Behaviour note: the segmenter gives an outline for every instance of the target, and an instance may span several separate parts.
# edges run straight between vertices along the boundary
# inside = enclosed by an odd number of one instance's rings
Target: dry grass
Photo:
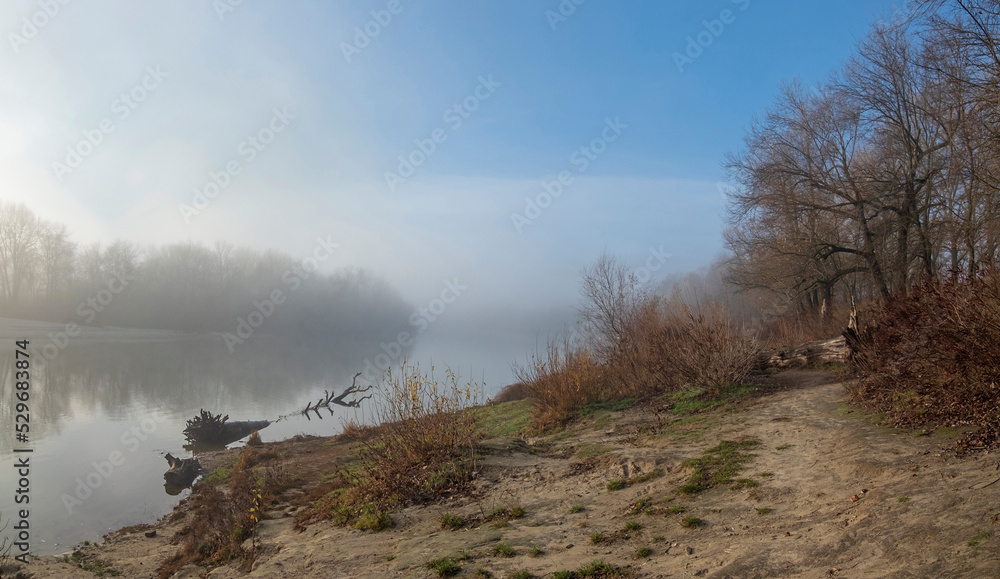
[[[457,376],[448,370],[444,381],[435,380],[433,373],[425,374],[416,366],[404,365],[400,370],[387,372],[381,383],[377,384],[372,406],[378,426],[362,428],[347,426],[344,435],[360,437],[359,458],[354,467],[340,472],[333,490],[297,518],[300,525],[319,519],[330,519],[339,524],[377,531],[391,526],[390,511],[398,505],[430,500],[461,490],[471,478],[476,460],[474,446],[479,437],[476,421],[477,414],[465,410],[482,402],[482,385],[474,382],[461,385]]]
[[[853,365],[861,377],[852,392],[855,399],[875,411],[885,413],[891,423],[906,426],[942,426],[975,425],[981,429],[960,441],[962,449],[980,449],[1000,445],[1000,426],[997,420],[1000,394],[995,384],[1000,384],[1000,273],[992,272],[980,276],[927,282],[883,304],[877,304],[861,315],[862,326],[855,346]]]
[[[244,544],[246,540],[255,538],[254,529],[261,519],[264,508],[288,488],[290,482],[281,468],[265,466],[261,464],[277,457],[275,451],[261,451],[252,447],[246,447],[230,470],[228,489],[209,482],[201,482],[196,485],[191,496],[192,521],[178,533],[175,542],[180,544],[180,548],[174,556],[164,561],[158,571],[161,578],[171,577],[179,568],[193,562],[219,564],[237,560],[242,570],[248,571],[256,555],[256,543]]]
[[[536,355],[527,367],[515,367],[515,372],[534,404],[533,427],[542,430],[563,424],[575,416],[578,410],[591,403],[628,398],[647,399],[665,392],[691,388],[701,389],[707,398],[718,397],[727,388],[747,380],[759,364],[761,347],[753,333],[732,321],[721,305],[711,304],[694,311],[679,301],[654,296],[645,299],[634,310],[623,313],[618,342],[611,348],[605,342],[598,350],[605,353],[598,359],[590,349],[572,349],[568,343],[560,345],[550,343],[544,356]]]
[[[537,355],[525,366],[514,365],[515,377],[525,385],[526,392],[533,402],[533,428],[543,430],[557,426],[567,421],[575,412],[589,403],[602,399],[604,393],[602,371],[588,350],[574,350],[568,342],[561,345],[549,342],[545,358]]]
[[[253,430],[250,434],[246,443],[247,446],[261,446],[263,443],[257,430]]]

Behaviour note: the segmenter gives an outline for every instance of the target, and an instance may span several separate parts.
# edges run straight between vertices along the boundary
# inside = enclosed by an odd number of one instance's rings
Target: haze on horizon
[[[836,69],[875,19],[900,11],[899,2],[852,0],[832,5],[744,0],[671,3],[641,2],[625,5],[594,0],[433,3],[416,0],[378,0],[360,3],[197,1],[154,3],[17,0],[0,6],[0,25],[7,46],[0,50],[0,200],[23,204],[43,219],[64,224],[78,247],[123,240],[144,247],[190,242],[210,247],[219,240],[259,251],[275,249],[297,260],[309,257],[321,237],[337,243],[335,256],[319,265],[324,274],[358,267],[385,281],[413,308],[425,307],[456,283],[464,288],[435,329],[476,340],[495,333],[517,334],[525,344],[571,320],[580,270],[605,251],[638,269],[646,266],[651,282],[706,266],[722,252],[724,155],[738,146],[754,114],[768,108],[783,82],[799,77],[808,84]]]

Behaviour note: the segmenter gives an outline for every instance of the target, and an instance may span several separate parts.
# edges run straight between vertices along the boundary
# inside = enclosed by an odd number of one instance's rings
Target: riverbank
[[[793,369],[776,376],[756,396],[739,403],[706,410],[615,405],[593,408],[564,430],[541,437],[518,438],[516,431],[527,423],[527,401],[494,406],[490,416],[494,437],[482,443],[483,456],[469,492],[392,513],[393,527],[375,534],[318,521],[298,530],[295,516],[314,502],[318,488],[352,459],[357,440],[303,437],[257,447],[289,476],[289,487],[269,505],[247,546],[254,550],[253,562],[243,571],[238,561],[211,568],[187,565],[173,572],[172,577],[436,577],[450,558],[459,577],[492,576],[552,577],[559,572],[587,572],[586,566],[603,560],[606,577],[908,577],[912,576],[993,577],[1000,566],[1000,551],[995,548],[1000,491],[1000,462],[994,452],[959,458],[954,451],[955,430],[931,434],[887,428],[847,405],[845,387],[827,372]],[[109,534],[101,545],[81,546],[70,558],[41,557],[27,568],[36,579],[119,574],[123,577],[158,577],[163,563],[175,554],[191,517],[190,498],[157,524],[132,527]],[[202,463],[211,472],[235,463],[240,448],[207,456]],[[733,476],[715,475],[726,466],[734,466]]]

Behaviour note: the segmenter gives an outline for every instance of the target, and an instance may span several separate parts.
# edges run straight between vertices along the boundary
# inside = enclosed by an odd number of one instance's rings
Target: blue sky
[[[821,81],[842,64],[878,14],[892,14],[893,1],[806,2],[749,0],[611,2],[607,0],[466,1],[380,0],[349,2],[235,0],[156,2],[65,0],[18,0],[0,6],[0,28],[6,40],[0,52],[0,198],[24,202],[43,217],[67,223],[79,243],[125,238],[141,243],[227,239],[241,245],[281,248],[294,256],[310,254],[317,236],[331,236],[343,250],[324,267],[363,266],[390,280],[412,303],[424,303],[440,291],[443,278],[461,277],[471,287],[460,308],[543,310],[573,304],[579,270],[607,249],[639,268],[652,250],[672,255],[652,276],[701,268],[721,252],[723,160],[737,148],[754,115],[763,113],[785,80]],[[182,209],[234,160],[240,166],[214,200],[186,221]],[[114,127],[70,172],[55,168],[105,119]],[[533,220],[516,220],[562,172],[568,184]],[[712,41],[680,71],[674,60],[699,34]],[[399,173],[400,156],[421,160],[411,176],[389,185],[385,172]],[[133,93],[142,97],[124,116],[119,95]],[[268,137],[250,159],[247,137]],[[377,31],[377,36],[357,42],[357,28]],[[551,21],[562,10],[566,20]]]

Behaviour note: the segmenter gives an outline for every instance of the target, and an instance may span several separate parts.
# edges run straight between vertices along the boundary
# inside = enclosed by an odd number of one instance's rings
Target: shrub
[[[427,568],[431,569],[437,573],[439,577],[448,577],[458,574],[462,568],[456,561],[450,558],[441,558],[428,561],[426,564]]]
[[[1000,444],[1000,423],[997,419],[1000,393],[993,385],[1000,382],[1000,272],[990,272],[979,276],[929,281],[870,309],[861,316],[862,323],[856,335],[848,333],[853,352],[852,368],[861,376],[851,391],[854,400],[877,412],[885,413],[887,420],[896,426],[948,426],[958,424],[975,424],[981,429],[959,442],[965,448],[986,448]]]
[[[718,398],[723,391],[746,380],[758,366],[761,348],[754,334],[731,318],[721,304],[713,303],[692,310],[678,297],[668,299],[651,294],[626,264],[605,254],[583,272],[581,290],[584,300],[580,311],[586,330],[584,343],[576,343],[567,338],[561,344],[549,341],[545,354],[536,354],[525,367],[515,366],[515,375],[534,404],[533,426],[541,430],[558,426],[571,419],[576,411],[589,404],[627,398],[646,398],[664,391],[690,387],[702,389],[705,396]]]
[[[255,555],[254,548],[245,549],[242,542],[253,537],[256,525],[260,522],[263,508],[286,488],[286,478],[278,467],[253,470],[253,465],[265,455],[254,448],[248,446],[241,453],[235,464],[228,472],[228,492],[223,491],[221,478],[215,484],[202,482],[196,484],[190,497],[191,521],[178,534],[180,549],[161,564],[159,570],[161,576],[170,576],[178,569],[191,562],[203,562],[211,564],[224,563],[234,559],[239,560],[241,567],[248,571]]]
[[[260,446],[263,444],[258,431],[254,430],[250,434],[246,443],[247,446]]]
[[[525,366],[515,364],[513,368],[516,378],[525,385],[525,390],[534,405],[532,426],[540,431],[564,424],[581,408],[592,402],[601,400],[604,393],[601,370],[589,350],[574,348],[567,339],[562,346],[554,342],[549,343],[544,357],[536,353]]]
[[[441,516],[441,529],[449,529],[453,530],[461,528],[464,524],[464,521],[462,517],[458,515],[446,513]]]
[[[389,370],[375,387],[376,393],[371,405],[378,425],[362,443],[356,468],[339,473],[344,490],[329,495],[297,518],[299,524],[318,519],[328,518],[341,525],[358,523],[361,516],[365,519],[359,527],[377,530],[392,522],[387,513],[397,505],[439,496],[441,491],[462,486],[471,479],[471,464],[476,460],[474,445],[479,436],[476,426],[476,413],[464,411],[469,407],[478,404],[482,398],[481,385],[474,383],[460,385],[457,376],[448,370],[444,382],[405,363],[397,372]]]

